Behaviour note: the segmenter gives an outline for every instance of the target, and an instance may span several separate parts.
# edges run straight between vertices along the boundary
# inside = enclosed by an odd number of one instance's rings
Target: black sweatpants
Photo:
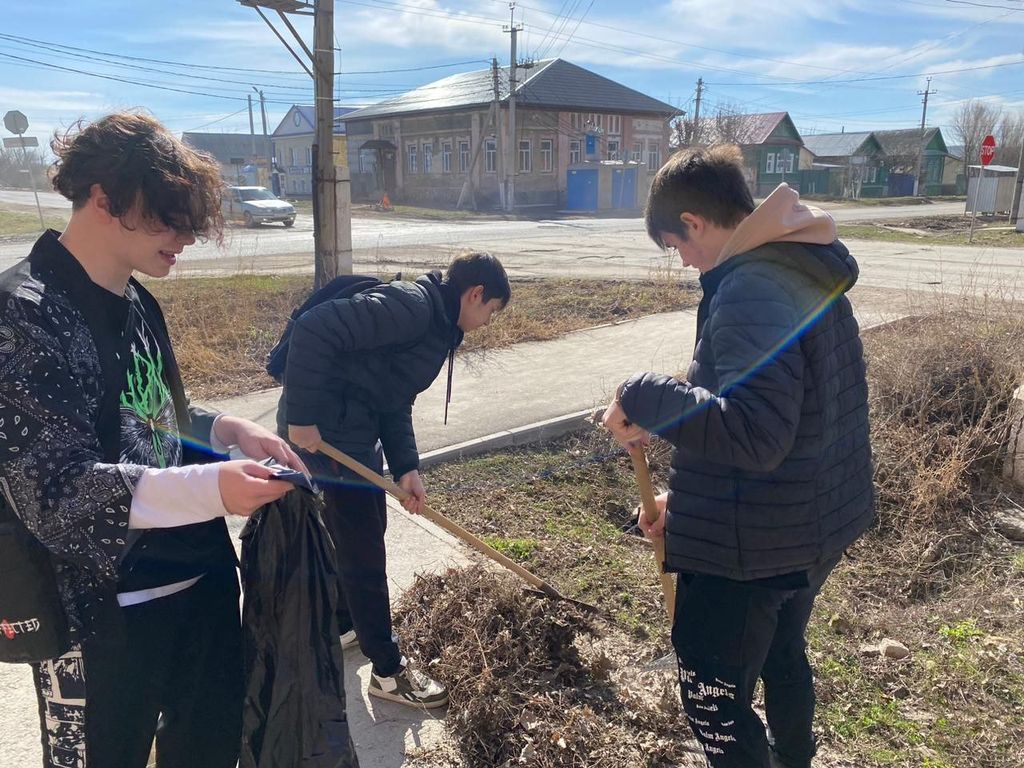
[[[808,572],[807,586],[794,589],[781,589],[700,574],[683,574],[678,581],[672,639],[678,658],[683,707],[711,768],[769,768],[769,738],[776,762],[788,768],[808,768],[815,751],[812,724],[815,702],[812,671],[806,655],[805,632],[816,594],[838,561],[839,555]],[[751,706],[755,685],[759,677],[763,680],[769,733]]]
[[[44,768],[146,768],[155,735],[159,768],[234,768],[239,752],[243,687],[237,578],[233,570],[220,575],[208,574],[185,591],[123,609],[126,627],[125,642],[112,645],[86,641],[59,658],[33,665],[41,720]]]
[[[374,673],[383,676],[390,676],[399,670],[402,655],[393,638],[389,589],[386,570],[385,534],[387,526],[387,510],[384,492],[360,480],[342,484],[334,483],[325,488],[325,523],[335,544],[339,579],[338,624],[342,633],[355,628],[363,654],[372,662]],[[380,474],[383,468],[379,452],[372,468]]]

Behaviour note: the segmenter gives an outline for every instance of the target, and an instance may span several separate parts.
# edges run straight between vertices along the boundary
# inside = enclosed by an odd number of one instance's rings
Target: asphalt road
[[[452,255],[466,249],[489,250],[500,257],[515,277],[568,276],[614,278],[641,278],[661,275],[679,264],[661,254],[650,243],[639,218],[568,218],[534,221],[471,218],[454,222],[374,216],[353,219],[353,248],[357,271],[415,271],[445,264]],[[848,242],[862,267],[861,286],[894,289],[936,289],[946,292],[1023,293],[1017,284],[1024,261],[1024,249],[987,249],[863,241]],[[270,224],[254,229],[230,228],[222,244],[198,243],[185,251],[175,272],[180,275],[224,275],[241,271],[266,273],[309,272],[312,268],[312,220],[301,214],[292,229]],[[826,205],[837,221],[876,220],[962,213],[963,203],[940,203],[928,205],[867,208]],[[0,270],[26,255],[29,239],[15,238],[0,242]],[[31,199],[30,192],[0,192],[0,203],[15,195]]]

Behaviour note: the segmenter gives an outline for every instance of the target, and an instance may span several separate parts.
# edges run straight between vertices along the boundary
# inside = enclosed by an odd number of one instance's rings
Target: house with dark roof
[[[478,207],[497,207],[513,184],[516,205],[561,207],[567,204],[570,169],[617,164],[620,173],[627,166],[637,190],[644,191],[648,172],[656,171],[668,156],[670,118],[680,113],[676,108],[567,61],[552,58],[516,68],[515,140],[509,141],[509,68],[499,67],[456,74],[348,114],[346,118],[353,199],[378,199],[385,190],[393,201],[452,208],[466,189]],[[637,191],[623,207],[636,207]]]
[[[195,149],[208,153],[214,157],[220,165],[222,178],[230,184],[243,184],[266,185],[268,178],[268,170],[272,152],[271,142],[263,136],[239,133],[206,133],[187,131],[182,134],[182,141]]]
[[[311,197],[313,186],[312,149],[315,139],[315,108],[311,105],[292,105],[272,134],[274,154],[280,175],[280,194],[292,197]],[[334,147],[335,165],[345,166],[348,162],[348,154],[345,119],[355,108],[334,106]]]
[[[946,163],[950,156],[940,128],[927,128],[922,132],[920,128],[905,129],[874,131],[875,136],[883,148],[883,159],[889,173],[889,194],[895,196],[916,194],[915,177],[920,162],[920,175],[921,193],[927,195],[956,194],[956,182],[946,177]]]
[[[807,135],[803,137],[804,146],[812,155],[811,166],[802,171],[801,192],[805,194],[824,194],[852,198],[885,196],[887,176],[881,160],[882,148],[872,132],[842,132],[835,133]]]

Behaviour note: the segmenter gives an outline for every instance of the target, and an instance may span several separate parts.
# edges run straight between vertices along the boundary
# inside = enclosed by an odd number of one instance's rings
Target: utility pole
[[[506,163],[501,112],[500,91],[500,71],[497,58],[492,57],[493,99],[494,117],[496,128],[496,155],[497,164],[496,171],[499,182],[498,186],[499,196],[499,206],[501,210],[506,210],[505,183],[504,185]]]
[[[516,134],[516,99],[517,37],[518,31],[522,30],[522,25],[514,23],[515,2],[510,2],[510,25],[503,28],[503,31],[511,33],[511,41],[509,75],[509,136],[508,159],[506,170],[507,185],[506,202],[506,209],[512,211],[515,207],[515,177],[518,168],[517,161],[518,144]]]
[[[920,138],[916,173],[915,178],[915,195],[923,195],[924,187],[922,176],[924,171],[924,137],[929,96],[937,92],[930,89],[930,83],[932,78],[928,77],[925,91],[917,91],[918,95],[923,95],[923,106],[920,130]]]
[[[254,122],[252,104],[252,99],[251,95],[247,95],[248,103],[248,112],[250,128],[251,146],[251,155],[255,158],[257,154],[256,149],[255,139]]]
[[[700,129],[699,125],[700,115],[700,110],[704,86],[702,77],[699,77],[697,83],[692,133],[691,139],[691,143],[699,142],[700,137]]]
[[[1011,211],[1009,221],[1011,225],[1018,222],[1021,205],[1022,197],[1024,197],[1024,175],[1024,134],[1021,137],[1021,147],[1018,162],[1018,167],[1015,179],[1014,191],[1011,202]]]
[[[259,95],[262,122],[263,148],[266,153],[266,157],[268,176],[268,182],[270,181],[270,177],[272,170],[272,159],[269,145],[267,119],[265,100],[264,92],[253,86],[253,90]],[[250,123],[252,131],[252,115],[250,109]]]
[[[334,62],[333,36],[334,0],[237,0],[241,5],[253,7],[299,64],[313,78],[316,123],[313,157],[314,194],[313,199],[315,280],[314,287],[319,288],[340,273],[351,273],[351,222],[347,195],[342,196],[343,204],[339,206],[338,182],[334,154],[334,101],[333,96]],[[285,14],[314,16],[314,44],[312,52]],[[308,58],[300,56],[264,14],[263,8],[276,12]],[[342,183],[349,184],[347,175]]]

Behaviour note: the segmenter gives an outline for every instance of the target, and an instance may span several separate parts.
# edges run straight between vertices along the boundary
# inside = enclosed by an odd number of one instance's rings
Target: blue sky
[[[746,0],[529,0],[518,4],[515,20],[524,24],[519,47],[521,57],[562,57],[690,112],[698,76],[707,84],[702,114],[712,113],[718,106],[746,112],[789,111],[803,133],[911,127],[919,123],[926,76],[932,76],[928,123],[948,128],[958,104],[971,96],[1008,109],[1024,111],[1024,0],[791,0],[787,3]],[[249,131],[245,96],[256,86],[265,90],[271,131],[292,103],[311,103],[312,83],[253,10],[230,0],[183,0],[162,4],[143,0],[41,0],[5,4],[0,27],[0,112],[16,107],[26,113],[38,138],[79,118],[92,118],[118,108],[144,106],[174,130]],[[492,56],[508,63],[508,0],[337,0],[335,8],[339,104],[362,105],[454,73],[485,67]],[[311,22],[297,17],[295,25],[311,39]],[[115,78],[154,84],[186,93],[121,82]]]

